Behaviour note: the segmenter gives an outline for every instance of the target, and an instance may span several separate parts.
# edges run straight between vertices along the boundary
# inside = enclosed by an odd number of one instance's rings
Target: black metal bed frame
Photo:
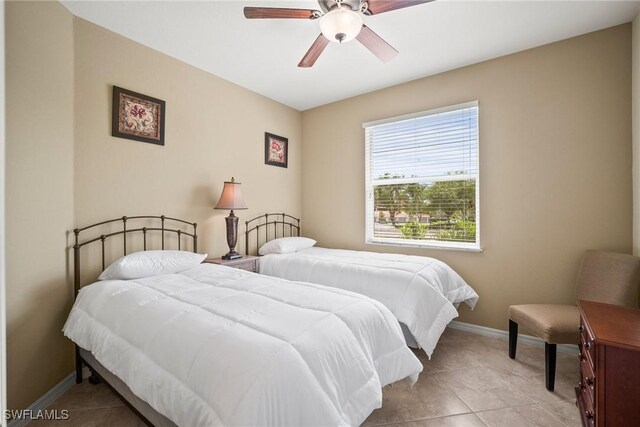
[[[147,234],[150,232],[161,233],[161,249],[165,250],[165,234],[176,234],[178,251],[182,246],[181,241],[184,236],[192,238],[193,242],[192,248],[193,252],[197,252],[197,224],[179,219],[162,215],[158,216],[126,216],[104,221],[84,227],[74,229],[75,241],[73,246],[74,254],[74,302],[81,288],[80,255],[81,247],[97,242],[101,242],[101,252],[102,270],[105,270],[105,241],[111,237],[123,235],[123,255],[127,255],[127,234],[132,233],[141,233],[143,238],[143,250],[147,251]],[[122,222],[122,229],[80,241],[80,233],[102,226]],[[76,383],[82,383],[82,367],[84,362],[92,371],[91,383],[97,383],[100,379],[95,370],[81,357],[79,346],[75,344],[76,372]],[[126,228],[129,220],[144,220],[146,224],[151,222],[151,226],[143,226],[135,228]],[[123,398],[126,403],[148,423],[145,417]],[[193,228],[192,232],[180,228],[186,228],[185,225]],[[119,395],[116,389],[105,381],[110,388]],[[159,219],[160,225],[156,225]]]
[[[181,251],[181,237],[185,235],[193,238],[193,252],[197,252],[197,224],[176,218],[161,216],[133,216],[129,217],[125,216],[118,218],[104,221],[81,228],[77,228],[73,230],[75,236],[74,253],[74,287],[76,296],[80,289],[80,248],[84,246],[101,240],[101,248],[102,270],[105,270],[105,241],[109,238],[119,235],[123,235],[123,255],[127,255],[127,233],[141,232],[143,235],[143,247],[146,252],[147,248],[147,232],[159,231],[161,234],[161,249],[165,249],[165,233],[177,233],[177,248]],[[120,222],[122,222],[122,230],[100,235],[80,243],[80,233],[90,229],[108,224]],[[155,220],[160,219],[160,227],[144,227],[127,229],[127,220]],[[193,233],[187,232],[178,228],[168,228],[164,225],[166,221],[170,221],[188,225],[193,227]]]
[[[295,236],[299,237],[301,232],[300,219],[284,213],[268,213],[256,217],[245,222],[245,253],[251,256],[250,245],[250,234],[255,231],[256,241],[256,245],[255,252],[257,253],[260,247],[260,235],[259,230],[264,227],[264,243],[271,241],[269,230],[272,225],[273,235],[272,239],[278,238],[278,228],[281,232],[279,237],[287,237],[286,231],[288,226],[289,233],[288,236],[292,237],[295,230]],[[276,218],[270,221],[270,217]]]

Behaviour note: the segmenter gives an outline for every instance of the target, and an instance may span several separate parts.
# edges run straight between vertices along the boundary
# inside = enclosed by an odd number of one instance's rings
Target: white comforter
[[[410,332],[417,343],[430,357],[440,336],[449,322],[459,315],[454,305],[465,303],[473,309],[478,299],[478,295],[456,272],[445,263],[432,258],[399,254],[388,254],[312,247],[295,253],[266,255],[259,260],[259,269],[261,274],[284,278],[290,280],[310,282],[339,288],[363,294],[383,303]]]
[[[185,272],[127,281],[113,280],[98,282],[81,289],[63,332],[81,347],[91,351],[98,361],[125,382],[134,393],[177,424],[183,426],[314,426],[358,425],[376,408],[381,406],[381,387],[405,377],[414,382],[423,366],[404,344],[400,328],[390,312],[378,302],[353,293],[306,283],[296,283],[211,264],[204,264]]]

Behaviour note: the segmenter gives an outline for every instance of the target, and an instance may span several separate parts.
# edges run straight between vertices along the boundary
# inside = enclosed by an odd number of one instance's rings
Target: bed
[[[478,295],[453,269],[443,262],[433,258],[400,254],[389,254],[349,250],[308,247],[301,249],[297,247],[287,248],[282,247],[274,253],[261,256],[259,263],[259,272],[265,275],[299,281],[315,283],[360,293],[383,303],[395,316],[401,324],[408,345],[422,348],[430,358],[440,337],[449,322],[458,316],[457,306],[464,303],[473,309],[478,300]],[[245,223],[245,246],[250,253],[257,252],[263,244],[283,239],[300,237],[300,220],[286,213],[261,215]]]
[[[355,293],[310,283],[295,282],[208,263],[186,265],[158,263],[158,257],[188,258],[183,250],[170,251],[165,248],[165,234],[177,234],[178,250],[184,237],[192,241],[193,253],[197,252],[196,224],[162,216],[158,217],[126,217],[75,230],[74,271],[77,297],[63,331],[77,346],[76,381],[82,382],[82,364],[91,368],[93,381],[100,377],[150,424],[172,426],[358,425],[382,402],[382,386],[403,379],[414,383],[423,366],[404,344],[401,330],[392,314],[379,302]],[[123,238],[125,256],[128,248],[126,236],[132,233],[143,234],[142,251],[130,254],[108,267],[101,275],[102,280],[85,286],[80,285],[80,251],[87,244],[101,243],[102,268],[105,269],[105,241],[114,236]],[[99,226],[110,226],[121,220],[125,230],[112,231],[81,241],[80,232]],[[148,251],[147,240],[151,231],[162,233],[161,251]],[[135,274],[143,277],[110,275],[115,265],[129,269],[136,265]],[[127,227],[134,220],[161,220],[161,226]],[[169,220],[194,228],[187,231],[167,226]],[[139,275],[139,260],[151,260]]]

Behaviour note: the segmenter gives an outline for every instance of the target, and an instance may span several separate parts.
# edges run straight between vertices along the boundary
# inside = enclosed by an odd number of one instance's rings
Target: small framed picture
[[[265,164],[287,168],[288,166],[288,139],[280,136],[265,132]]]
[[[112,136],[144,142],[160,145],[164,145],[165,113],[165,101],[115,86],[114,85],[113,90],[112,123]]]

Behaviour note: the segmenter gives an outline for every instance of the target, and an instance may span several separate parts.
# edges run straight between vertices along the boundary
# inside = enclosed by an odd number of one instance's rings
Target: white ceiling
[[[241,9],[246,6],[318,8],[315,0],[178,1],[129,1],[123,2],[62,0],[63,4],[74,14],[85,19],[159,51],[301,111],[338,100],[567,38],[627,22],[633,19],[640,5],[640,1],[468,1],[442,0],[365,18],[365,23],[401,52],[391,63],[383,64],[355,40],[341,46],[331,42],[312,69],[297,68],[297,64],[319,33],[318,22],[303,20],[246,20]]]

